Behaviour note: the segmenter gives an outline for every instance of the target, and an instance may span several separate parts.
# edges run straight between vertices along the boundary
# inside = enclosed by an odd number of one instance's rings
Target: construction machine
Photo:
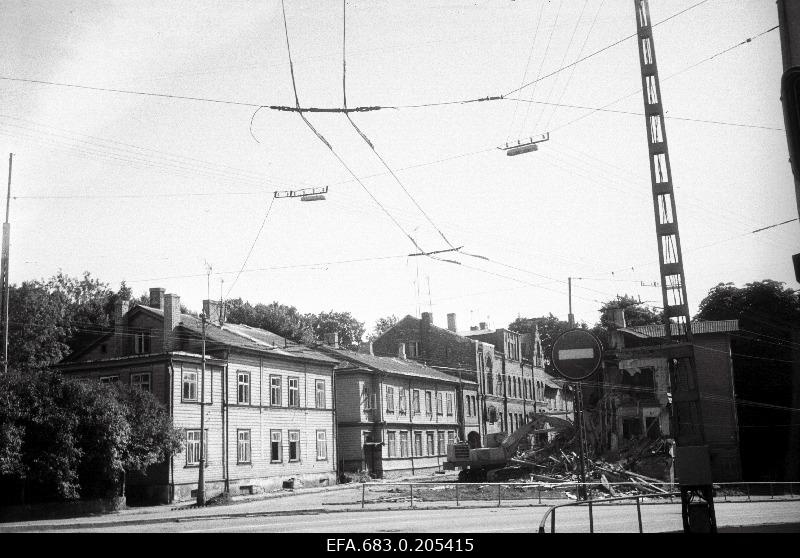
[[[487,481],[492,482],[503,476],[504,469],[511,469],[509,465],[516,454],[518,448],[522,442],[526,440],[529,434],[539,434],[565,430],[573,428],[573,424],[567,420],[547,415],[539,414],[532,421],[523,425],[509,435],[502,433],[485,436],[486,447],[476,448],[470,448],[468,442],[458,442],[448,446],[447,457],[444,468],[450,471],[460,467],[459,482],[476,482]]]

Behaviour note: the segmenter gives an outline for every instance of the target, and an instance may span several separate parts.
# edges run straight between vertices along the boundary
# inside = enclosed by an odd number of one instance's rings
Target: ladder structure
[[[664,315],[664,351],[669,361],[673,411],[672,418],[673,433],[676,443],[676,464],[682,497],[682,510],[684,530],[688,532],[701,531],[717,532],[714,510],[710,456],[705,440],[701,409],[683,262],[661,94],[648,0],[634,0],[637,21],[638,45],[648,143],[648,147]]]

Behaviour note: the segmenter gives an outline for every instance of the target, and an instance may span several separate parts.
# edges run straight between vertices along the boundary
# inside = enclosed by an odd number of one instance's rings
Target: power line
[[[782,222],[771,225],[757,229],[752,231],[752,235],[753,234],[769,229],[774,228],[779,226],[797,221],[798,221],[798,217],[793,219],[787,220]]]
[[[274,203],[275,197],[271,198],[271,199],[260,227],[243,262],[241,267],[234,280],[228,290],[225,297],[227,299],[230,293],[236,284],[247,263],[258,240],[265,225]]]
[[[539,29],[541,22],[541,17],[545,3],[541,2],[536,25],[536,26],[528,57],[521,82],[522,86],[527,78],[528,67],[529,68],[537,38]],[[519,103],[515,103],[508,134],[505,142],[509,141],[513,125],[519,105]]]
[[[561,67],[550,73],[524,85],[516,89],[510,91],[502,95],[504,97],[513,94],[538,82],[548,78],[558,73],[576,65],[618,45],[638,35],[633,33],[590,54],[581,58],[566,66]],[[653,28],[683,14],[709,1],[710,0],[701,0],[701,1],[652,25]]]

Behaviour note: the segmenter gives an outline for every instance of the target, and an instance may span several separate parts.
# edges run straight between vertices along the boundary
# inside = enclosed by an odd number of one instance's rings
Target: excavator
[[[567,420],[547,415],[539,414],[532,421],[523,425],[509,435],[504,432],[486,436],[485,440],[488,447],[470,448],[468,442],[456,442],[448,447],[447,458],[443,469],[452,470],[460,468],[458,480],[462,482],[480,482],[485,481],[492,482],[502,477],[514,457],[521,442],[526,439],[528,435],[567,430],[573,428],[573,424]]]

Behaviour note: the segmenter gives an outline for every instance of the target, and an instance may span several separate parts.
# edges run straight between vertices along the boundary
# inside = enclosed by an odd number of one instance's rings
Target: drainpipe
[[[411,463],[412,476],[415,476],[414,453],[414,441],[413,418],[414,411],[413,404],[413,393],[411,387],[411,381],[409,378],[408,383],[408,405],[409,403],[408,415],[410,424],[409,435],[409,452]]]
[[[335,368],[338,364],[334,364],[331,369],[331,381],[332,403],[332,426],[333,440],[332,449],[334,453],[332,457],[334,463],[335,475],[335,483],[339,484],[340,474],[339,449],[338,444],[339,443],[336,412],[336,399],[335,376]]]
[[[174,412],[174,406],[173,402],[174,392],[174,380],[175,378],[173,361],[170,357],[169,362],[169,367],[167,374],[169,377],[169,385],[168,410],[171,425],[173,424]],[[168,503],[172,503],[174,500],[174,456],[171,452],[170,457],[170,464],[168,484]]]
[[[503,417],[503,430],[510,433],[510,431],[508,427],[509,423],[508,418],[508,400],[507,387],[506,366],[505,353],[501,353],[501,373],[503,392],[503,406],[504,410]]]
[[[224,373],[222,382],[223,386],[223,394],[221,402],[221,410],[224,427],[223,432],[224,476],[224,489],[227,494],[230,490],[229,465],[229,452],[228,448],[229,436],[228,396],[229,378],[229,368],[230,350],[226,349],[226,361],[223,370]],[[213,381],[213,373],[212,375],[212,383]]]

